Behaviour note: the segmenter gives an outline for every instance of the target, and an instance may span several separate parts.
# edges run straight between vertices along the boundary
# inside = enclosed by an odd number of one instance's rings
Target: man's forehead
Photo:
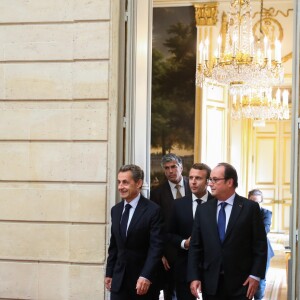
[[[225,170],[224,166],[218,166],[214,168],[211,172],[211,176],[216,173],[217,174],[223,173],[223,175]]]
[[[118,175],[118,179],[121,180],[128,180],[132,179],[132,176],[131,171],[126,171],[124,172],[119,172]]]
[[[189,173],[189,176],[201,176],[206,175],[207,171],[205,170],[194,169],[192,168]]]

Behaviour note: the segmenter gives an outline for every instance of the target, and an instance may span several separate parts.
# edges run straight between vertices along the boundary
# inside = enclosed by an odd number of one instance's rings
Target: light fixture
[[[261,27],[263,10],[263,0],[261,0],[260,25],[260,35],[259,39],[255,40],[252,29],[252,13],[250,0],[231,0],[230,5],[230,12],[227,32],[225,41],[222,44],[222,39],[220,35],[217,40],[217,46],[213,57],[209,57],[209,42],[208,38],[200,43],[199,48],[199,61],[196,73],[196,84],[201,87],[207,82],[224,84],[228,86],[233,105],[232,114],[233,118],[273,119],[276,118],[288,118],[288,104],[279,102],[278,96],[274,101],[272,98],[272,86],[279,86],[283,83],[284,75],[284,71],[281,60],[281,43],[277,38],[274,42],[274,46],[267,36],[263,36],[263,32]]]
[[[270,89],[268,94],[266,95],[264,91],[260,92],[259,90],[250,90],[243,95],[240,95],[238,102],[235,94],[232,98],[232,104],[231,115],[233,119],[239,119],[244,118],[258,120],[267,120],[276,119],[278,120],[289,119],[289,108],[288,103],[289,93],[286,89],[282,93],[282,101],[281,98],[281,91],[278,87],[275,97],[272,97],[272,89]],[[255,91],[255,93],[252,92]]]

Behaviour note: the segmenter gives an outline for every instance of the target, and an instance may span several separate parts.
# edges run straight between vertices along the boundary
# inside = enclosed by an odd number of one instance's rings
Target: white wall
[[[113,63],[117,50],[111,48],[118,36],[112,37],[119,30],[112,23],[112,18],[118,18],[118,1],[104,0],[30,0],[26,1],[2,0],[0,23],[0,228],[1,232],[0,249],[0,298],[11,299],[34,299],[63,300],[104,299],[103,268],[106,253],[107,195],[111,175],[108,168],[115,165],[111,157],[115,152],[115,121],[117,80],[110,84],[111,76],[116,73]]]

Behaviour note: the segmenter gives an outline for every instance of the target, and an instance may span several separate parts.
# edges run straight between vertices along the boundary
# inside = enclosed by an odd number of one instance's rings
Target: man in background
[[[110,244],[108,250],[105,284],[106,288],[111,292],[111,300],[136,300],[140,299],[149,300],[153,300],[153,293],[157,290],[156,286],[158,266],[160,262],[163,250],[163,241],[161,215],[159,206],[145,198],[141,193],[141,189],[143,184],[144,174],[143,170],[139,167],[135,165],[125,165],[120,168],[118,175],[118,189],[120,196],[123,200],[114,206],[111,210],[111,231]]]
[[[196,298],[191,293],[189,284],[187,281],[187,272],[188,252],[194,220],[194,216],[198,205],[205,203],[213,198],[207,189],[207,185],[211,170],[210,167],[203,163],[194,163],[189,172],[189,185],[192,193],[181,198],[175,200],[168,232],[168,240],[177,250],[177,257],[174,268],[175,268],[175,283],[177,300],[195,300]]]
[[[261,218],[262,218],[265,228],[266,233],[267,235],[270,231],[271,224],[272,220],[272,213],[271,211],[264,208],[260,205],[263,201],[263,196],[262,192],[258,189],[254,189],[248,192],[248,199],[256,202],[259,203],[260,207]],[[266,279],[261,279],[259,285],[258,289],[254,296],[254,300],[262,300],[264,296],[265,292],[266,284]],[[267,239],[268,251],[266,269],[266,275],[270,265],[270,261],[274,254],[271,244],[268,238]]]
[[[180,198],[191,193],[187,178],[182,176],[183,167],[181,158],[174,154],[170,153],[163,156],[161,160],[161,166],[164,171],[165,176],[167,180],[155,189],[151,190],[150,199],[161,207],[165,235],[167,231],[167,223],[169,225],[171,213],[175,199]],[[164,249],[162,260],[160,279],[162,285],[161,287],[164,291],[164,300],[172,300],[176,299],[175,293],[174,272],[174,265],[176,258],[176,249],[169,243],[165,239],[166,243]]]

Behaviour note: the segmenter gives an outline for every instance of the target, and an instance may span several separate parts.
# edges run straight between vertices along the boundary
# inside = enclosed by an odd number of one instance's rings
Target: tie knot
[[[178,184],[176,184],[175,187],[177,190],[180,190],[180,185]]]
[[[196,202],[199,204],[201,204],[203,200],[201,199],[196,199]]]
[[[126,204],[125,207],[125,211],[129,211],[132,207],[130,204]]]
[[[221,209],[224,209],[228,203],[224,202],[222,202],[221,204],[220,202]]]

